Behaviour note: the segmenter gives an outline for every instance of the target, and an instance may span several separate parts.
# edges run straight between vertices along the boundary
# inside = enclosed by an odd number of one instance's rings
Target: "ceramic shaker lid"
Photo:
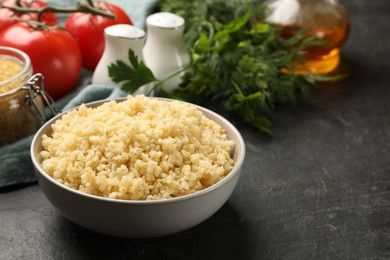
[[[184,26],[185,20],[181,17],[175,14],[167,12],[159,12],[148,16],[146,21],[147,25],[163,28],[178,28]]]
[[[142,30],[131,25],[125,24],[117,24],[105,28],[105,31],[104,29],[105,34],[113,37],[117,37],[134,39],[141,38],[145,37],[145,31]]]

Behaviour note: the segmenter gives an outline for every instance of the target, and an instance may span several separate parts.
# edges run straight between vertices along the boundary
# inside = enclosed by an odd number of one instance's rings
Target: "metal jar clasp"
[[[58,112],[55,107],[55,102],[51,96],[44,90],[44,77],[41,73],[37,73],[30,78],[26,84],[21,89],[27,90],[28,94],[26,96],[26,103],[29,107],[32,114],[37,118],[43,122],[47,120],[44,109],[46,105],[54,117]],[[43,106],[42,104],[43,101]]]

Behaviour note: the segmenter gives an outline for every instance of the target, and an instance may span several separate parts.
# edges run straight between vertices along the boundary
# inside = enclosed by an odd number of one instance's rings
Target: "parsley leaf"
[[[109,75],[114,82],[119,83],[123,82],[122,90],[131,94],[138,90],[142,86],[151,82],[157,81],[151,70],[147,67],[143,61],[139,61],[133,50],[129,48],[128,56],[131,66],[120,60],[116,61],[116,63],[110,64],[108,67]]]

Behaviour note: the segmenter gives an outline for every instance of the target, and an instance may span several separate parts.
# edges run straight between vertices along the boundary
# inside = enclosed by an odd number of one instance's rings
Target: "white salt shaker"
[[[105,85],[114,85],[121,88],[121,83],[116,83],[111,80],[108,73],[108,66],[113,63],[116,63],[117,60],[121,60],[131,67],[132,67],[128,58],[129,49],[132,49],[139,60],[144,60],[143,53],[143,48],[145,41],[145,31],[131,25],[123,24],[115,24],[104,29],[105,43],[105,48],[101,58],[92,76],[92,84]],[[146,94],[147,90],[147,86],[141,86],[134,94]]]
[[[147,34],[147,38],[143,52],[145,63],[152,71],[155,77],[161,80],[171,75],[186,66],[190,60],[189,55],[184,45],[183,32],[184,30],[185,20],[181,17],[172,13],[166,12],[160,12],[148,16],[146,20]],[[166,92],[170,93],[177,88],[181,81],[181,77],[183,72],[164,83],[163,88]]]

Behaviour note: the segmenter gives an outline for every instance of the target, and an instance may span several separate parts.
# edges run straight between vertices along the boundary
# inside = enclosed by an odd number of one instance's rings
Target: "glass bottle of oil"
[[[314,38],[319,40],[323,40],[328,43],[320,46],[312,46],[305,49],[306,53],[303,57],[305,61],[305,64],[299,63],[296,64],[294,73],[300,74],[309,72],[315,74],[326,74],[332,72],[338,67],[340,60],[340,51],[348,37],[350,26],[349,18],[346,11],[337,0],[270,0],[265,2],[265,4],[269,11],[266,20],[270,23],[282,28],[281,32],[283,37],[288,38],[299,31],[303,32],[305,36]]]

